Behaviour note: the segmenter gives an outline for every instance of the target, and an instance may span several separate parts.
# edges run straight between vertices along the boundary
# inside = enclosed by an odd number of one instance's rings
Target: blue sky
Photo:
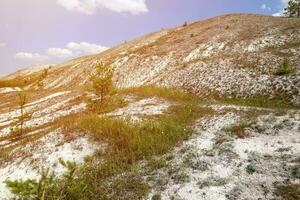
[[[165,28],[177,26],[186,21],[191,22],[229,13],[253,13],[269,15],[280,12],[288,0],[1,0],[0,5],[0,75],[4,75],[30,65],[54,63],[59,63],[70,59],[74,57],[95,53],[145,34]]]

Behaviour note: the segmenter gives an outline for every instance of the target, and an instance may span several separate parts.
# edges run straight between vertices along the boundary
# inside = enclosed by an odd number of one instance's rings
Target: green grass
[[[218,99],[219,102],[225,104],[231,104],[243,106],[257,107],[264,108],[272,108],[281,109],[288,108],[292,108],[296,107],[288,100],[280,97],[279,96],[275,98],[271,98],[267,96],[261,95],[256,95],[256,96],[245,98],[231,98],[223,97]]]
[[[296,69],[290,65],[290,63],[288,59],[284,59],[284,60],[281,66],[275,70],[273,74],[279,76],[285,75],[292,74],[296,71]]]
[[[170,109],[168,113],[154,119],[135,123],[128,120],[124,120],[100,116],[94,113],[87,113],[78,117],[73,117],[65,121],[67,131],[78,131],[83,132],[89,136],[91,140],[101,142],[107,144],[105,150],[98,151],[92,156],[86,159],[86,163],[76,169],[74,176],[55,177],[55,184],[47,185],[43,186],[44,193],[34,193],[33,196],[41,199],[41,194],[46,194],[43,199],[97,199],[101,200],[116,199],[141,199],[147,195],[150,188],[143,178],[145,171],[141,168],[140,161],[147,161],[157,168],[165,166],[163,162],[156,162],[153,158],[158,157],[168,152],[188,138],[193,132],[190,124],[197,118],[211,114],[213,110],[206,108],[199,108],[197,97],[177,90],[146,87],[143,88],[133,89],[122,91],[123,94],[131,94],[136,95],[142,98],[155,96],[178,103]],[[25,183],[21,181],[7,184],[13,191],[17,187],[22,189]],[[29,197],[20,195],[22,193],[15,193],[22,197]]]

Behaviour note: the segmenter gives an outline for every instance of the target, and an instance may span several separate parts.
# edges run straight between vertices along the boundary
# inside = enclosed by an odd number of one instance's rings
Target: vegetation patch
[[[159,97],[177,102],[170,110],[167,114],[151,120],[134,123],[129,120],[124,120],[116,118],[112,118],[99,115],[93,112],[87,112],[83,114],[79,118],[75,115],[67,120],[66,130],[70,130],[83,132],[89,136],[92,140],[108,144],[103,153],[98,153],[86,160],[86,164],[70,169],[69,164],[65,164],[69,172],[62,177],[51,173],[46,175],[47,181],[43,181],[43,188],[41,193],[35,190],[30,194],[26,193],[28,184],[32,182],[36,185],[40,185],[39,183],[45,176],[38,180],[16,181],[7,181],[7,185],[13,193],[21,197],[27,198],[32,197],[40,199],[140,199],[148,193],[149,187],[142,177],[143,171],[139,163],[144,160],[148,161],[155,168],[161,168],[165,166],[165,161],[153,158],[165,154],[190,136],[193,132],[189,125],[195,119],[212,113],[212,110],[208,108],[199,108],[196,97],[180,91],[169,89],[163,89],[147,87],[127,90],[126,94],[136,95],[140,97]],[[183,173],[175,179],[178,181],[183,181],[188,177]]]
[[[272,98],[262,95],[256,95],[256,96],[245,98],[234,98],[222,97],[217,100],[221,102],[222,103],[231,105],[233,104],[242,106],[246,106],[264,108],[275,108],[280,109],[289,108],[293,108],[297,107],[295,106],[288,100],[280,95],[275,96],[277,97]]]
[[[296,69],[290,65],[290,63],[288,59],[284,59],[283,63],[282,64],[279,68],[275,70],[273,74],[279,76],[285,75],[292,74],[296,71]]]
[[[7,87],[24,87],[31,84],[36,83],[38,84],[38,86],[42,87],[43,85],[42,81],[48,76],[48,70],[50,69],[44,69],[41,73],[37,73],[32,75],[29,75],[21,77],[17,77],[13,79],[0,79],[0,88]]]
[[[200,181],[196,184],[198,185],[200,189],[204,189],[202,188],[213,186],[218,187],[226,185],[228,183],[228,179],[224,178],[216,177],[211,176],[213,177],[208,177],[208,178],[202,181]]]
[[[162,88],[154,86],[144,86],[136,88],[131,88],[123,89],[118,92],[121,94],[128,94],[140,97],[141,98],[159,97],[169,101],[174,101],[180,103],[191,103],[195,104],[195,103],[199,102],[199,98],[184,91],[170,88]]]

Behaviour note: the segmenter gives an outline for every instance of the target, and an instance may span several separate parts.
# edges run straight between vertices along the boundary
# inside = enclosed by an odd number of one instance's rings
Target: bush
[[[280,76],[283,75],[291,74],[295,72],[295,68],[291,66],[289,61],[288,59],[284,59],[283,63],[282,64],[279,68],[275,70],[274,75]]]

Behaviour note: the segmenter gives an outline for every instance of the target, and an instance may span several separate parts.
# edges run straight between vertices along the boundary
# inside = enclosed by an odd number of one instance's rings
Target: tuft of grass
[[[285,75],[292,74],[296,71],[296,69],[290,65],[290,61],[286,58],[285,58],[281,66],[274,71],[273,74],[279,76]]]

